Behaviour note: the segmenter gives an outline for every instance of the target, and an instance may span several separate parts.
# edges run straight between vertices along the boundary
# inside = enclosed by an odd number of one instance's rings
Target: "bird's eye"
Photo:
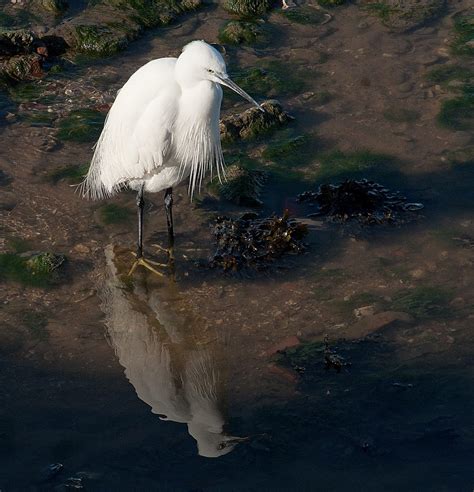
[[[214,70],[210,69],[208,69],[206,70],[210,73],[214,73]]]

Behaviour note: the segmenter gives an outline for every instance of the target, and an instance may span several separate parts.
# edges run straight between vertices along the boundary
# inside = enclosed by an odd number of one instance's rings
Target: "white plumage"
[[[83,183],[83,191],[86,196],[96,199],[110,196],[127,186],[138,191],[144,184],[144,191],[157,192],[174,186],[190,175],[189,188],[191,195],[200,184],[205,174],[214,168],[220,176],[223,169],[223,160],[219,130],[219,119],[222,96],[221,85],[226,85],[259,107],[253,99],[228,78],[224,60],[218,51],[203,41],[194,41],[185,46],[179,58],[163,58],[151,61],[134,73],[119,92],[115,101],[109,112],[101,135],[97,143],[89,171]]]

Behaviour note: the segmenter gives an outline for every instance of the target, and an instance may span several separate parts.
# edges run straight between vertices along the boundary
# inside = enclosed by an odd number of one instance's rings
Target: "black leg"
[[[139,190],[137,196],[137,201],[136,201],[138,209],[138,237],[136,258],[139,259],[143,257],[143,234],[144,226],[143,222],[144,216],[144,183]]]
[[[166,215],[167,220],[168,234],[168,248],[170,262],[174,260],[174,238],[173,217],[172,210],[173,200],[172,187],[166,189],[164,198]]]

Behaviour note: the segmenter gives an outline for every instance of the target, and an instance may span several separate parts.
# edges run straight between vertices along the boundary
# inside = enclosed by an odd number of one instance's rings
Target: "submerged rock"
[[[271,262],[286,253],[299,254],[305,250],[305,246],[302,240],[307,234],[307,226],[289,217],[287,212],[282,217],[274,216],[261,219],[255,214],[246,214],[238,219],[231,219],[227,217],[218,217],[213,225],[213,233],[216,245],[216,250],[210,261],[210,267],[220,268],[226,271],[236,271],[244,267],[252,267],[258,269],[263,269]]]
[[[63,23],[55,29],[55,34],[63,38],[71,49],[77,52],[99,57],[109,56],[126,48],[130,41],[137,39],[144,29],[154,27],[168,25],[178,17],[181,13],[198,8],[201,4],[201,0],[106,0],[90,7],[76,17]]]
[[[240,206],[244,206],[257,207],[262,205],[260,198],[261,191],[267,178],[266,172],[259,170],[250,170],[238,165],[231,165],[226,168],[226,179],[222,184],[216,179],[210,184],[210,191],[223,199]]]
[[[224,141],[231,142],[242,139],[244,140],[253,138],[270,130],[281,126],[295,119],[284,111],[278,101],[274,100],[267,100],[260,105],[264,108],[264,113],[255,107],[249,109],[238,115],[231,115],[221,119],[220,126],[221,137]]]
[[[404,31],[418,27],[422,25],[441,14],[445,6],[445,0],[366,0],[362,3],[367,11],[379,17],[384,25],[396,31]]]
[[[245,17],[259,16],[264,14],[270,10],[272,3],[270,0],[224,0],[222,5],[224,9],[234,14]]]
[[[308,191],[298,195],[298,201],[318,205],[318,211],[309,216],[325,216],[333,220],[341,222],[356,220],[364,225],[389,223],[391,224],[402,223],[414,218],[412,213],[422,209],[423,205],[419,203],[409,203],[400,193],[391,191],[376,182],[364,180],[347,180],[337,185],[329,184],[320,185],[317,192]]]
[[[224,44],[230,44],[234,45],[245,44],[251,44],[263,40],[264,34],[262,27],[258,24],[254,22],[244,21],[228,21],[219,32],[219,41]]]

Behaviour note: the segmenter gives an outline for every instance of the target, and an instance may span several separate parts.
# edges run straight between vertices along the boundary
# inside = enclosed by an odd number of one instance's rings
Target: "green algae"
[[[389,23],[391,16],[396,10],[392,8],[388,5],[382,2],[372,2],[374,3],[369,3],[363,6],[364,10],[371,14],[377,17],[384,23]]]
[[[458,55],[474,56],[474,14],[464,16],[461,16],[455,19],[454,31],[455,33],[455,39],[452,45],[452,51]]]
[[[431,286],[420,286],[412,289],[404,289],[396,293],[393,297],[392,304],[392,308],[397,311],[405,312],[419,319],[438,318],[448,317],[453,309],[448,305],[452,299],[452,293],[448,290],[443,288]]]
[[[114,204],[106,204],[99,208],[99,215],[101,222],[105,225],[110,225],[121,224],[129,221],[132,216],[132,212],[128,208]]]
[[[310,139],[308,135],[298,135],[285,138],[283,131],[277,140],[272,141],[265,149],[262,153],[262,158],[285,165],[292,165],[296,162],[301,162],[301,152],[307,145]]]
[[[52,94],[44,95],[44,87],[37,83],[24,81],[9,87],[8,93],[11,100],[19,104],[26,102],[34,102],[41,101],[42,104],[52,104],[56,101],[56,96]]]
[[[46,175],[47,180],[55,184],[59,183],[59,182],[64,180],[73,183],[77,183],[81,181],[87,173],[90,164],[84,164],[82,165],[68,165],[60,167],[52,171]]]
[[[100,26],[96,25],[80,25],[75,27],[76,40],[75,49],[80,52],[89,56],[102,57],[110,56],[119,52],[125,49],[129,41],[126,34],[120,29],[115,29],[112,27],[104,25]]]
[[[325,14],[319,10],[311,7],[302,6],[294,9],[289,9],[281,10],[279,13],[292,22],[300,24],[307,25],[319,24],[325,20],[326,18]]]
[[[64,118],[59,121],[59,128],[57,136],[59,140],[79,142],[91,142],[96,140],[99,136],[106,116],[101,112],[90,109],[83,109],[81,110],[73,110]]]
[[[266,180],[266,172],[256,169],[250,169],[240,165],[233,164],[226,168],[226,178],[221,184],[217,177],[209,184],[208,191],[213,195],[219,198],[240,206],[258,207],[263,204],[260,198],[262,190]]]
[[[39,111],[35,112],[31,112],[25,115],[24,116],[23,120],[31,126],[36,127],[52,127],[55,120],[57,116],[54,113],[45,111]]]
[[[236,81],[242,88],[255,97],[272,97],[278,95],[278,97],[294,95],[303,92],[307,86],[308,70],[300,67],[296,68],[291,66],[286,63],[275,60],[263,63],[261,67],[256,67],[240,70],[234,77]]]
[[[46,252],[29,255],[25,253],[4,253],[0,254],[0,281],[9,281],[18,282],[27,286],[42,287],[47,287],[57,283],[60,279],[59,269],[65,260],[65,256]]]
[[[238,21],[228,21],[220,30],[218,36],[219,42],[223,44],[237,45],[244,44],[248,45],[258,43],[264,41],[266,37],[262,26],[255,22],[236,20]]]
[[[371,152],[368,150],[360,150],[346,153],[339,150],[334,150],[329,152],[323,153],[317,156],[319,167],[316,173],[317,179],[340,179],[344,177],[355,177],[360,175],[364,175],[368,172],[374,170],[380,170],[394,162],[394,158],[385,154]]]
[[[229,12],[233,14],[243,17],[250,18],[263,15],[271,9],[272,3],[270,0],[224,0],[222,4],[223,8]]]
[[[441,84],[445,86],[454,80],[463,82],[467,82],[474,78],[474,71],[467,67],[455,64],[438,67],[430,71],[427,75],[428,80],[434,83]]]
[[[462,89],[461,94],[455,98],[443,101],[441,105],[440,111],[437,117],[437,123],[441,126],[452,130],[465,131],[472,129],[474,126],[474,85],[465,85]]]
[[[310,134],[295,134],[294,130],[290,129],[278,132],[272,140],[266,146],[262,153],[262,157],[266,164],[265,168],[274,175],[281,178],[290,179],[297,179],[303,176],[302,168],[308,165],[313,159],[315,154],[314,149],[316,141]]]
[[[375,2],[371,1],[363,3],[363,9],[370,14],[379,18],[385,26],[398,31],[404,31],[418,27],[433,19],[441,14],[445,6],[445,0],[426,0],[422,2],[401,0],[382,0]]]

